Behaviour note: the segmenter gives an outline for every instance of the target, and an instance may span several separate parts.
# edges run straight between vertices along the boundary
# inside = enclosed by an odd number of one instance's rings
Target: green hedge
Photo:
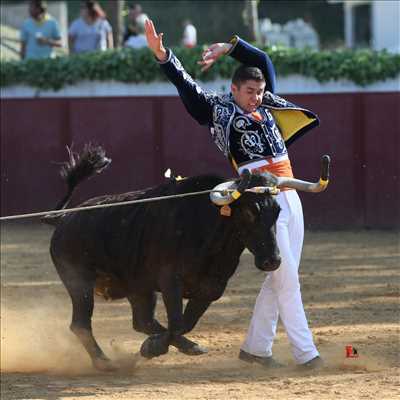
[[[165,79],[161,71],[149,50],[145,48],[140,50],[122,49],[53,59],[1,62],[1,78],[0,83],[2,87],[18,84],[24,84],[38,88],[59,90],[66,85],[76,83],[83,80],[94,80],[107,81],[112,80],[124,82],[151,82]],[[266,49],[274,64],[279,77],[294,74],[298,74],[308,77],[313,77],[322,83],[331,80],[346,79],[362,86],[378,81],[396,77],[400,72],[400,55],[389,54],[385,51],[377,52],[369,50],[349,51],[351,50],[324,51],[302,50],[274,47]],[[203,49],[199,47],[195,49],[175,48],[175,53],[182,62],[188,72],[196,79],[207,81],[213,80],[218,77],[225,78],[230,78],[237,63],[230,57],[221,58],[207,73],[201,73],[197,63]]]

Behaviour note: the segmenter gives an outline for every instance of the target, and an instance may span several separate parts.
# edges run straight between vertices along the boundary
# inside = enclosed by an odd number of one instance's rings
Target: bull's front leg
[[[194,298],[189,300],[185,308],[184,315],[184,334],[190,332],[195,326],[201,317],[208,308],[211,303],[210,300],[198,298]],[[177,337],[173,337],[170,344],[174,346],[181,352],[188,355],[201,355],[207,353],[207,349],[203,347],[181,335]]]
[[[141,346],[141,355],[147,358],[153,358],[167,353],[170,343],[176,338],[180,337],[183,333],[185,329],[184,325],[182,299],[182,290],[183,284],[180,276],[173,275],[173,276],[160,282],[160,287],[164,303],[166,308],[168,321],[168,328],[166,332],[161,333],[150,336]]]
[[[186,306],[184,313],[184,324],[185,328],[183,333],[185,334],[191,331],[208,308],[211,303],[219,299],[222,295],[225,289],[227,281],[211,277],[202,281],[196,294],[196,297],[190,299]],[[178,348],[180,352],[190,355],[199,355],[207,353],[207,349],[203,348],[196,343],[189,340],[183,336],[173,338],[171,344]]]

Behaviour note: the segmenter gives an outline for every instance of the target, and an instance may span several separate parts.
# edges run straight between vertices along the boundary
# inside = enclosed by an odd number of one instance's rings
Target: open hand
[[[159,61],[165,61],[167,58],[167,52],[162,43],[163,33],[157,34],[154,25],[153,21],[148,18],[145,22],[145,33],[148,45]]]
[[[203,51],[202,56],[202,60],[197,62],[199,63],[197,64],[202,65],[201,71],[205,71],[209,69],[216,61],[217,59],[228,52],[232,46],[231,44],[227,43],[215,43],[210,46],[210,47]]]

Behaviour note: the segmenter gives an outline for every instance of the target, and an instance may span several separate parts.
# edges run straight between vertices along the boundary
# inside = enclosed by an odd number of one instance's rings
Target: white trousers
[[[275,271],[268,273],[257,298],[247,336],[242,346],[243,350],[254,355],[265,357],[272,356],[272,349],[273,341],[276,335],[277,324],[280,317],[289,338],[293,355],[297,363],[301,364],[309,361],[319,355],[313,341],[312,334],[309,328],[304,310],[301,296],[298,270],[300,261],[304,235],[304,226],[301,202],[295,189],[278,193],[277,200],[281,208],[276,227],[277,243],[282,260],[279,268]]]

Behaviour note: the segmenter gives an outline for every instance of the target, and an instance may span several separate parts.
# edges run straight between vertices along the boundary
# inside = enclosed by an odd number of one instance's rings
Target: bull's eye
[[[252,223],[253,223],[260,217],[261,213],[261,205],[258,203],[254,203],[254,206],[256,207],[251,206],[250,208],[246,208],[244,211],[244,215],[246,219]]]
[[[252,223],[255,222],[256,218],[255,211],[253,211],[249,209],[246,208],[244,211],[244,216],[246,220]]]

